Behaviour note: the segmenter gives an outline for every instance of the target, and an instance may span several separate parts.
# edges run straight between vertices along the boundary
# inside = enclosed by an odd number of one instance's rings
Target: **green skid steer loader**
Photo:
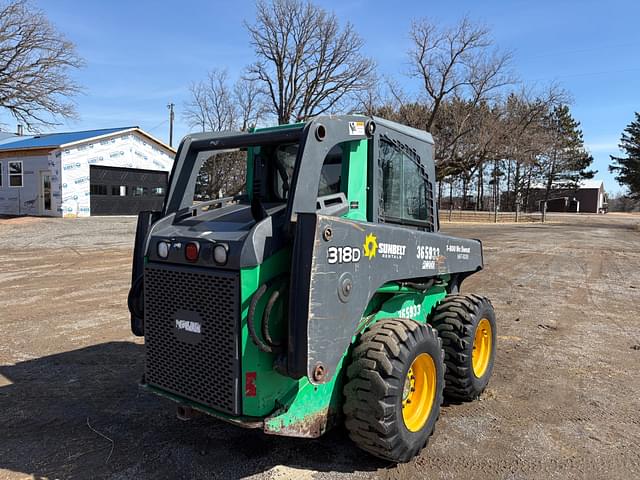
[[[444,397],[461,401],[475,399],[485,388],[492,373],[496,346],[496,322],[491,302],[482,296],[458,293],[464,278],[483,268],[481,241],[440,235],[434,192],[433,140],[431,134],[379,118],[355,115],[316,117],[305,123],[241,132],[202,133],[187,136],[179,146],[162,212],[142,212],[138,219],[129,300],[132,332],[146,339],[146,369],[141,386],[178,403],[178,416],[186,418],[198,411],[244,427],[259,428],[269,434],[314,438],[343,421],[354,443],[374,456],[405,463],[419,453],[432,434]],[[203,162],[246,161],[245,192],[233,197],[202,201],[207,176]]]

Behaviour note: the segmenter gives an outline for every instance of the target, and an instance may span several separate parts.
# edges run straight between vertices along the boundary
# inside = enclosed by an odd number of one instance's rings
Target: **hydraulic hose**
[[[256,333],[254,324],[255,312],[258,303],[267,290],[267,284],[262,284],[254,294],[251,301],[247,318],[247,324],[250,336],[253,342],[259,350],[268,353],[273,353],[273,348],[261,340]]]
[[[271,312],[276,302],[284,292],[284,287],[280,287],[271,294],[265,309],[262,321],[262,331],[263,337],[266,343],[270,345],[274,350],[280,351],[282,346],[281,342],[273,340],[269,332],[269,323],[271,315]]]
[[[255,314],[258,303],[267,291],[278,279],[275,279],[260,286],[253,296],[250,305],[247,317],[247,324],[250,336],[253,342],[259,350],[268,353],[278,353],[282,350],[282,346],[281,342],[274,341],[269,332],[269,322],[272,310],[276,302],[282,295],[284,290],[283,286],[271,293],[264,310],[261,323],[261,330],[264,341],[257,335],[255,324]]]

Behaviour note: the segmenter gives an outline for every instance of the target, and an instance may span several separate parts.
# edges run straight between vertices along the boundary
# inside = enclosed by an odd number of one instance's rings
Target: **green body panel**
[[[426,323],[429,315],[433,309],[447,294],[445,286],[433,286],[425,293],[413,290],[412,292],[391,294],[391,298],[384,302],[373,318],[373,323],[385,318],[410,318],[422,323]]]
[[[321,435],[335,423],[335,419],[340,415],[342,408],[342,366],[345,360],[346,355],[339,364],[338,372],[329,383],[316,386],[312,385],[305,376],[300,379],[296,388],[291,391],[288,397],[283,399],[282,406],[270,416],[264,420],[264,430],[268,433],[291,436],[308,437],[316,437]]]
[[[291,254],[290,249],[284,249],[264,261],[262,265],[249,268],[241,269],[240,275],[241,287],[241,356],[242,374],[241,378],[243,397],[242,406],[243,414],[249,416],[266,416],[276,408],[276,401],[284,397],[293,389],[297,387],[297,381],[280,374],[273,369],[274,355],[260,351],[251,340],[247,324],[247,316],[252,297],[258,288],[263,284],[281,274],[288,274]],[[272,319],[270,331],[275,340],[286,339],[285,325],[283,321],[286,305],[281,299],[272,312]],[[256,332],[261,336],[260,321],[270,293],[278,285],[274,285],[262,298],[256,307],[255,324]],[[256,396],[246,396],[246,380],[248,371],[255,375]]]
[[[247,188],[247,186],[253,185],[254,179],[254,151],[260,149],[250,148],[247,150],[246,169],[246,178],[245,189],[247,194],[250,201],[253,199],[253,188]]]
[[[342,386],[338,374],[330,383],[316,387],[311,384],[306,377],[296,380],[278,373],[273,367],[275,355],[260,351],[251,340],[247,325],[247,316],[252,296],[260,286],[284,273],[288,275],[290,260],[290,250],[286,249],[265,260],[262,265],[241,270],[241,322],[242,394],[242,410],[244,419],[226,416],[217,412],[212,414],[224,419],[250,423],[258,419],[264,419],[264,428],[268,433],[281,434],[286,431],[287,435],[298,436],[321,435],[328,427],[328,420],[334,416],[327,415],[329,411],[340,411]],[[273,339],[286,339],[284,302],[279,302],[272,312],[273,321],[270,330]],[[260,320],[271,289],[268,290],[256,306],[256,331],[260,335]],[[246,373],[255,374],[255,395],[247,395]]]
[[[254,132],[264,132],[294,128],[298,128],[305,125],[305,122],[299,122],[297,123],[296,123],[276,125],[265,127],[256,128],[252,130],[252,134]]]
[[[349,211],[343,217],[353,220],[367,221],[367,173],[368,145],[367,140],[350,141],[345,153],[348,154],[348,162],[343,162],[342,186],[341,190],[346,193],[347,199],[350,205]],[[352,209],[356,201],[358,206]]]
[[[271,257],[266,259],[262,265],[241,270],[241,339],[243,414],[250,416],[264,416],[269,414],[289,399],[302,398],[312,388],[306,379],[297,381],[276,372],[273,368],[274,355],[262,352],[254,345],[250,338],[247,325],[247,316],[252,296],[261,285],[283,273],[287,273],[291,262],[290,249],[286,249]],[[344,157],[343,168],[347,170],[343,172],[341,189],[346,195],[349,203],[357,202],[357,208],[351,208],[344,216],[349,219],[366,221],[367,169],[367,140],[350,141],[343,148]],[[271,333],[274,339],[286,339],[285,322],[286,304],[280,300],[272,313]],[[260,320],[271,290],[266,293],[257,305],[256,314],[256,331],[260,333]],[[246,396],[246,384],[247,373],[255,374],[256,396]],[[253,156],[258,150],[255,148],[248,151],[247,183],[252,182]],[[314,398],[320,395],[326,397],[326,393],[314,392]],[[274,128],[291,128],[290,124]],[[331,389],[328,384],[321,390]],[[273,128],[258,131],[273,130]]]

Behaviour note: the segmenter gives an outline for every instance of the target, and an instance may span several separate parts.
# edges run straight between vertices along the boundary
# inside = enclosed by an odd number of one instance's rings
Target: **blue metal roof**
[[[4,141],[0,143],[0,151],[5,151],[25,149],[46,148],[56,148],[62,145],[80,141],[100,136],[107,135],[138,127],[121,127],[119,128],[113,128],[92,130],[73,132],[56,133],[36,135],[27,137],[15,137],[15,140]]]

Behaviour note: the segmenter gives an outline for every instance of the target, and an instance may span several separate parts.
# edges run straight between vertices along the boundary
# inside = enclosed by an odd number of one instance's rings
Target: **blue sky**
[[[340,18],[351,21],[366,41],[366,52],[375,59],[382,73],[392,76],[411,90],[413,82],[402,74],[407,71],[406,52],[409,47],[407,31],[412,18],[426,16],[444,24],[451,24],[466,15],[491,27],[497,46],[514,51],[514,69],[526,83],[541,85],[555,81],[572,93],[572,113],[582,124],[586,143],[595,158],[595,167],[610,193],[620,189],[607,170],[610,154],[618,154],[617,145],[622,131],[640,108],[640,41],[637,32],[640,4],[637,0],[581,1],[535,1],[498,0],[446,2],[421,0],[384,2],[378,0],[360,1],[318,1],[325,8],[334,10]],[[138,0],[101,2],[72,0],[32,0],[78,48],[88,65],[74,75],[86,90],[77,100],[80,118],[56,129],[83,129],[137,125],[164,140],[168,140],[167,102],[176,103],[175,143],[190,130],[181,115],[190,82],[202,79],[212,67],[226,68],[234,78],[253,57],[242,21],[253,17],[254,5],[251,1],[218,2],[185,0],[179,3]],[[15,121],[3,115],[0,119],[14,131]]]

